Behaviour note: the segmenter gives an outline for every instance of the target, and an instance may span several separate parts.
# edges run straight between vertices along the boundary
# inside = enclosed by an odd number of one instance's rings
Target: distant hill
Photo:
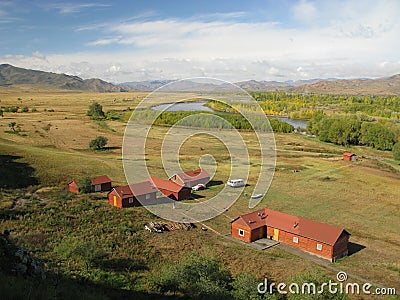
[[[306,93],[329,94],[363,95],[400,95],[400,74],[389,77],[374,79],[370,79],[330,80],[322,80],[318,82],[310,84],[305,84],[297,87],[291,88],[287,91],[298,93]]]
[[[129,90],[126,87],[118,86],[104,81],[100,79],[81,79],[80,77],[41,71],[20,68],[7,64],[2,64],[0,67],[0,86],[32,85],[48,88],[72,90],[78,90],[94,92],[121,92]]]
[[[125,82],[120,84],[121,86],[125,86],[133,88],[136,90],[143,91],[153,91],[169,83],[174,82],[174,80],[153,80],[151,81],[129,82]]]
[[[264,81],[266,80],[261,81],[251,80],[239,82],[235,83],[244,90],[255,91],[288,91],[289,88],[300,86],[304,84],[309,84],[321,81],[321,79],[312,79],[310,80],[306,80],[290,81],[292,80],[282,82],[276,81]]]
[[[365,95],[400,95],[400,73],[394,76],[375,79],[347,79],[349,80],[331,78],[329,79],[317,79],[277,82],[279,81],[260,81],[252,80],[237,82],[236,85],[247,91],[269,91],[303,93],[330,94]],[[0,67],[0,86],[6,86],[31,85],[37,88],[76,90],[95,92],[114,92],[137,91],[152,91],[176,80],[160,80],[133,82],[128,82],[117,85],[98,79],[83,79],[79,77],[62,74],[18,68],[8,64],[2,64]],[[172,85],[171,89],[182,91],[214,91],[231,90],[232,86],[228,83],[216,84],[214,82],[190,81],[185,80]],[[170,89],[166,86],[165,91]]]

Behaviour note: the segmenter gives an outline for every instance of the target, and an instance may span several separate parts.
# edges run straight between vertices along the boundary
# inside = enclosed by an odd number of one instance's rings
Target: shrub
[[[26,106],[22,108],[21,112],[29,112],[29,108]]]
[[[188,296],[199,299],[230,299],[229,288],[230,290],[231,275],[229,271],[224,268],[221,261],[216,257],[201,256],[195,255],[190,255],[175,265],[167,265],[162,269],[153,282],[155,288],[162,293],[171,292],[175,293],[180,292]]]
[[[95,102],[96,103],[91,104],[87,112],[87,116],[91,117],[91,119],[96,120],[101,120],[105,118],[105,115],[102,109],[102,107],[99,103]]]
[[[393,153],[393,156],[395,160],[400,160],[400,142],[399,142],[395,144],[392,149]]]
[[[4,113],[3,109],[0,109],[0,116],[3,117],[4,117]]]
[[[103,150],[106,145],[108,140],[107,138],[102,136],[99,136],[94,139],[95,140],[90,141],[89,145],[90,149],[95,150]]]
[[[80,192],[83,193],[90,193],[91,191],[91,184],[92,186],[91,178],[89,176],[86,176],[82,177],[77,180],[77,184]]]
[[[16,132],[16,128],[17,124],[16,122],[11,122],[10,121],[9,126],[13,131],[14,132]]]

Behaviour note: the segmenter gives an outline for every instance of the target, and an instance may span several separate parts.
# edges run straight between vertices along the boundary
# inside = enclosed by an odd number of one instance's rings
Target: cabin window
[[[238,233],[240,237],[241,236],[244,237],[244,230],[243,229],[239,229]]]
[[[133,197],[130,197],[128,200],[129,203],[133,203]]]
[[[298,242],[298,237],[293,237],[293,241],[294,243],[298,243],[299,241]]]
[[[150,194],[146,194],[145,198],[146,200],[150,199]]]
[[[316,247],[317,250],[321,251],[322,249],[322,244],[317,244]]]

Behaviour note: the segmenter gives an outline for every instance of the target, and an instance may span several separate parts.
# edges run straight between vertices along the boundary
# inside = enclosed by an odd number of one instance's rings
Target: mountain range
[[[75,76],[20,68],[7,64],[2,64],[0,67],[0,87],[4,87],[28,85],[50,89],[72,90],[94,92],[115,92],[138,91],[152,91],[174,81],[176,80],[160,80],[133,82],[127,82],[120,84],[115,84],[104,81],[100,79],[85,79]],[[251,80],[234,83],[238,86],[248,91],[274,91],[300,93],[333,94],[362,95],[400,95],[400,73],[390,77],[386,77],[374,79],[337,79],[333,78],[327,79],[317,79],[277,82],[279,81],[263,81]],[[205,91],[222,90],[227,90],[231,89],[230,84],[216,84],[204,82],[194,82],[185,80],[174,84],[174,88],[182,91],[199,90]]]
[[[41,71],[20,68],[7,64],[2,64],[0,67],[0,86],[35,85],[44,88],[68,90],[76,90],[96,92],[117,92],[128,91],[123,87],[109,83],[100,79],[87,79],[85,80],[80,77]]]

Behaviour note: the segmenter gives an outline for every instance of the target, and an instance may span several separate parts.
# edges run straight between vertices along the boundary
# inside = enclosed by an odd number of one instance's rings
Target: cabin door
[[[100,192],[101,190],[101,185],[99,184],[97,185],[95,185],[95,192]]]
[[[115,196],[113,196],[113,205],[116,206],[117,206],[117,197]]]
[[[279,229],[276,229],[274,228],[273,240],[278,241],[279,239]]]

